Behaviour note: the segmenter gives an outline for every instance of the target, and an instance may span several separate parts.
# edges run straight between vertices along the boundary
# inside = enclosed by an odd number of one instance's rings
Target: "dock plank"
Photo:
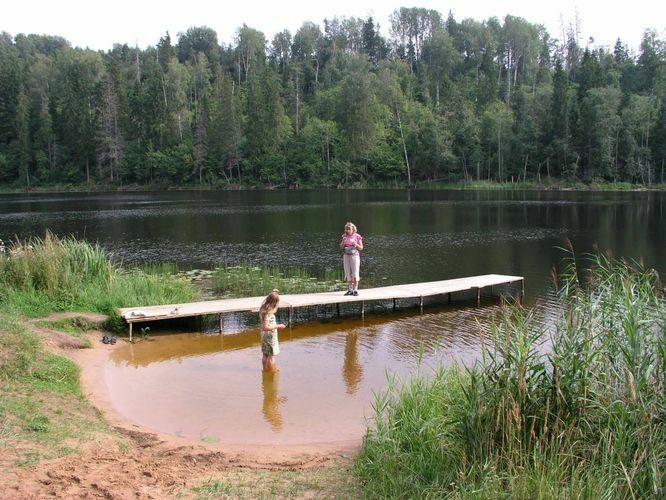
[[[485,288],[491,286],[520,282],[524,284],[524,277],[494,274],[437,281],[395,285],[365,289],[361,289],[358,296],[345,296],[343,291],[297,294],[285,294],[280,296],[279,309],[285,309],[321,305],[413,298],[419,298]],[[120,309],[120,315],[130,326],[130,339],[132,323],[206,315],[258,311],[265,296],[254,297],[225,299],[188,303],[124,308]]]

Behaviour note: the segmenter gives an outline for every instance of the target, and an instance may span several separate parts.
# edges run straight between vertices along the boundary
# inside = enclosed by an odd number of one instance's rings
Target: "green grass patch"
[[[80,444],[100,433],[108,434],[118,441],[122,441],[83,396],[79,382],[79,370],[76,364],[66,358],[49,353],[44,349],[40,338],[29,329],[26,317],[41,317],[57,311],[75,311],[103,313],[110,317],[109,325],[125,331],[117,311],[119,307],[192,301],[198,298],[198,291],[185,279],[170,275],[172,267],[162,266],[124,270],[112,263],[105,252],[95,245],[69,238],[60,240],[48,232],[44,238],[12,242],[10,254],[0,255],[0,422],[0,449],[17,449],[21,457],[16,462],[20,465],[30,465],[40,460],[75,453]],[[37,324],[77,336],[95,326],[78,318]]]
[[[363,498],[363,493],[346,463],[300,470],[278,470],[238,469],[221,472],[188,491],[181,492],[188,498],[194,493],[196,499],[223,498],[244,498],[263,499],[286,498],[321,498],[346,500],[350,498]]]
[[[201,499],[227,497],[231,495],[233,491],[233,489],[231,485],[219,480],[210,480],[200,486],[193,488],[193,491],[197,494],[197,498]]]
[[[87,321],[85,318],[77,317],[68,318],[52,321],[39,321],[35,324],[40,327],[51,329],[66,333],[75,338],[82,338],[86,332],[100,328],[99,323]]]
[[[211,444],[219,442],[219,437],[215,436],[203,436],[200,440],[205,443]]]
[[[431,380],[416,379],[402,386],[391,384],[389,391],[376,399],[375,429],[367,435],[354,469],[370,497],[455,498],[658,498],[666,491],[666,304],[659,276],[654,271],[600,255],[590,256],[590,271],[579,269],[573,254],[559,284],[564,311],[554,330],[545,333],[543,323],[530,311],[510,307],[493,329],[493,342],[478,365],[463,372],[457,370],[441,371]]]
[[[364,484],[366,496],[373,498],[414,498],[426,496],[428,491],[447,492],[453,490],[458,480],[456,464],[461,452],[457,432],[457,422],[461,419],[464,400],[463,387],[464,373],[455,368],[450,370],[439,370],[432,379],[420,375],[405,383],[391,376],[387,391],[378,395],[374,405],[375,414],[374,418],[375,428],[366,435],[362,449],[355,463],[354,471]]]
[[[78,385],[78,378],[71,378],[72,371],[69,360],[53,356],[36,363],[38,368],[20,380],[4,381],[0,387],[0,449],[15,449],[20,453],[16,465],[31,465],[37,461],[75,453],[79,446],[92,439],[99,433],[105,433],[114,436],[114,432],[101,418],[98,413],[83,396]]]
[[[215,269],[212,276],[212,285],[215,292],[218,296],[229,297],[259,296],[268,294],[274,288],[278,288],[281,294],[307,293],[333,291],[342,287],[343,283],[342,275],[338,271],[326,270],[322,276],[315,276],[306,270],[299,268],[261,267],[246,265],[222,266]]]

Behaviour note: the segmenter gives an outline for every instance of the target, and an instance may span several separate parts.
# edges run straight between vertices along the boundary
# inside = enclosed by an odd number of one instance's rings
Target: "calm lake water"
[[[557,310],[550,276],[553,266],[560,267],[565,253],[558,249],[570,241],[577,253],[592,252],[595,246],[665,272],[666,193],[615,193],[467,191],[362,191],[277,191],[0,195],[0,238],[43,236],[45,230],[98,242],[120,262],[176,262],[184,269],[241,263],[303,267],[315,274],[342,267],[337,245],[345,222],[354,221],[364,238],[361,287],[445,279],[489,273],[525,276],[526,305],[536,307],[546,319]],[[361,438],[372,410],[373,394],[387,387],[387,372],[403,379],[418,372],[428,374],[434,366],[473,362],[478,356],[481,340],[500,308],[498,299],[486,296],[480,305],[462,296],[451,305],[432,303],[422,313],[407,302],[395,311],[379,305],[362,320],[354,309],[346,311],[341,318],[324,309],[308,314],[281,334],[280,374],[273,376],[261,374],[257,318],[249,316],[226,317],[224,335],[201,332],[151,335],[150,341],[119,346],[106,367],[105,376],[116,408],[130,420],[157,430],[191,438],[240,443],[309,443]]]

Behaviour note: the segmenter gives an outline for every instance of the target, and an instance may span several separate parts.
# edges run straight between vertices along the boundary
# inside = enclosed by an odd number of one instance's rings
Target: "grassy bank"
[[[7,450],[15,450],[15,464],[24,465],[77,452],[78,448],[99,433],[114,434],[82,394],[79,383],[79,368],[66,358],[52,354],[44,348],[42,340],[32,329],[26,320],[60,311],[98,312],[108,315],[111,319],[106,327],[112,329],[114,321],[119,322],[117,307],[154,301],[158,303],[196,299],[197,291],[186,281],[140,271],[123,272],[111,263],[104,251],[97,246],[72,239],[59,239],[48,233],[45,238],[13,243],[10,255],[0,255],[0,422],[0,447]],[[98,325],[62,322],[39,325],[67,332],[76,337]]]
[[[553,332],[544,332],[530,312],[512,309],[494,330],[494,345],[488,347],[484,361],[472,369],[441,371],[433,378],[420,378],[395,387],[376,401],[376,430],[368,434],[354,468],[370,496],[388,497],[515,498],[659,498],[666,493],[666,307],[659,277],[653,272],[596,255],[592,271],[581,280],[574,260],[562,278],[561,296],[567,310]],[[542,350],[545,339],[550,345]]]

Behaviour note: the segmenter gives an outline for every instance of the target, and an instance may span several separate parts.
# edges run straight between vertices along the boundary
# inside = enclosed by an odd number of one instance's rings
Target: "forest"
[[[644,32],[640,47],[631,50],[619,38],[612,49],[595,45],[592,39],[582,43],[574,22],[556,39],[544,27],[519,17],[459,20],[424,8],[399,8],[390,15],[386,38],[374,18],[337,17],[318,24],[306,20],[294,34],[285,29],[268,41],[263,33],[243,24],[229,45],[219,42],[217,32],[206,26],[192,27],[174,38],[167,32],[147,49],[118,44],[106,52],[74,47],[62,36],[0,33],[0,189],[28,189],[62,185],[101,186],[114,189],[203,187],[212,188],[402,187],[454,182],[539,183],[621,182],[647,186],[664,183],[666,150],[666,44],[652,29]]]

